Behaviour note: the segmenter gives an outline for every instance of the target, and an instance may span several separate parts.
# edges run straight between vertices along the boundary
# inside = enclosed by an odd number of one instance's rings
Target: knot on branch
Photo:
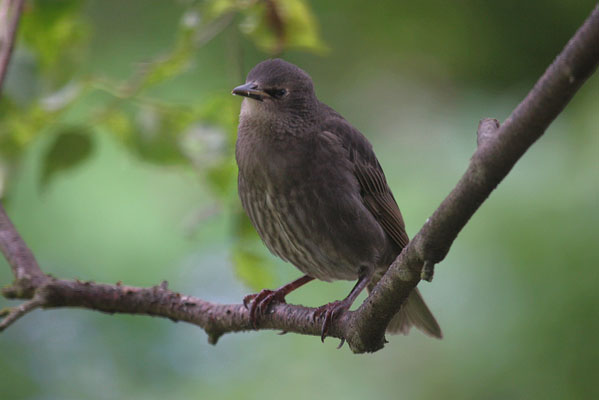
[[[45,275],[41,278],[37,276],[32,277],[28,275],[25,275],[20,278],[16,279],[12,284],[1,289],[2,296],[8,299],[31,299],[36,292],[36,290],[50,279],[49,277]]]
[[[477,133],[477,146],[481,146],[482,144],[487,142],[490,138],[494,137],[496,132],[499,128],[500,124],[498,120],[493,118],[485,118],[480,121],[478,126]]]
[[[208,343],[212,345],[216,345],[219,339],[223,334],[223,332],[218,330],[214,330],[208,328],[208,326],[205,330],[208,337]]]

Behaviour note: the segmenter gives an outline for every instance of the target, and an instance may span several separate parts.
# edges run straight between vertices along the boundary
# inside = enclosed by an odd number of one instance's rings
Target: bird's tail
[[[406,335],[409,333],[411,327],[414,326],[426,334],[438,338],[442,338],[442,332],[440,327],[432,313],[424,301],[418,289],[416,287],[409,295],[405,302],[401,307],[399,311],[391,320],[387,328],[387,333],[394,334],[400,333]]]
[[[402,334],[408,334],[411,327],[414,326],[426,334],[438,338],[442,338],[442,332],[438,323],[421,296],[419,291],[416,287],[410,294],[396,315],[392,319],[387,328],[387,332],[393,334],[401,333]]]

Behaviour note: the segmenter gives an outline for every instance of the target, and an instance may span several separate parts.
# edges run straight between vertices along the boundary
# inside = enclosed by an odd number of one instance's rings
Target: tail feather
[[[435,318],[424,301],[418,289],[416,287],[408,297],[398,313],[391,320],[387,328],[387,332],[393,334],[401,333],[405,335],[409,333],[411,327],[414,326],[426,334],[438,338],[442,338],[442,332],[440,327]]]

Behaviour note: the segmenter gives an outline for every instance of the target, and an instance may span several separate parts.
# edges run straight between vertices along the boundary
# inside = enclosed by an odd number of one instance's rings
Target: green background
[[[4,399],[266,399],[342,398],[469,399],[593,399],[599,397],[599,269],[599,79],[594,75],[465,227],[431,282],[419,286],[445,332],[441,342],[414,331],[408,336],[391,336],[384,350],[370,355],[352,355],[347,346],[336,351],[337,341],[268,331],[224,335],[216,346],[208,345],[205,333],[195,326],[142,316],[108,315],[77,309],[34,311],[0,335],[0,397]],[[143,99],[124,99],[109,116],[133,127],[125,131],[92,114],[111,100],[114,93],[93,89],[58,116],[45,116],[43,126],[25,125],[22,147],[0,144],[4,169],[6,209],[46,272],[58,277],[148,286],[167,280],[171,289],[216,302],[238,302],[255,287],[280,285],[300,275],[296,269],[267,254],[263,247],[239,228],[239,207],[231,164],[232,136],[240,99],[227,97],[254,64],[270,56],[267,39],[242,33],[252,6],[239,12],[206,43],[184,54],[189,65],[171,68],[144,89],[143,96],[181,107],[202,105],[186,127],[179,127],[180,117],[153,132],[153,113],[144,113]],[[593,8],[593,1],[547,1],[377,2],[320,0],[308,2],[320,42],[285,48],[282,56],[312,74],[319,98],[336,109],[371,140],[404,215],[409,235],[414,235],[462,175],[476,146],[476,126],[482,117],[505,120]],[[30,121],[20,114],[73,80],[100,76],[113,83],[129,79],[141,64],[181,44],[181,19],[203,4],[189,1],[28,2],[4,94],[12,106],[3,105],[0,121]],[[289,296],[288,302],[317,306],[345,296],[353,282],[314,282]],[[182,132],[194,126],[201,138],[200,162],[166,151],[164,143],[153,147],[154,134],[171,144],[174,126]],[[60,164],[68,155],[47,156],[66,126],[81,134],[93,145],[89,153],[79,150],[82,161]],[[13,280],[4,259],[0,263],[0,284],[7,285]],[[250,249],[257,262],[242,257],[233,264],[233,254],[246,254]],[[57,30],[69,31],[69,20],[76,26],[62,40]],[[0,307],[18,304],[0,298]],[[0,138],[13,132],[5,125]],[[202,9],[199,24],[210,15]]]

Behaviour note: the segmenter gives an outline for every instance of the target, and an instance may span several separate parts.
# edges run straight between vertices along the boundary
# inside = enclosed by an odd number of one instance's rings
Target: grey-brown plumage
[[[311,78],[301,69],[280,59],[261,62],[249,73],[245,84],[234,89],[233,94],[245,96],[241,108],[236,154],[239,171],[238,183],[241,202],[255,228],[271,252],[296,266],[305,276],[275,291],[266,290],[245,299],[252,302],[251,315],[253,322],[272,300],[283,301],[286,294],[314,278],[326,281],[339,280],[359,280],[347,298],[322,307],[318,314],[324,314],[323,338],[331,320],[348,308],[364,287],[372,288],[409,240],[400,211],[386,181],[383,171],[367,139],[334,110],[317,100]],[[416,288],[389,325],[388,331],[406,333],[412,325],[435,337],[442,337],[440,328]]]

